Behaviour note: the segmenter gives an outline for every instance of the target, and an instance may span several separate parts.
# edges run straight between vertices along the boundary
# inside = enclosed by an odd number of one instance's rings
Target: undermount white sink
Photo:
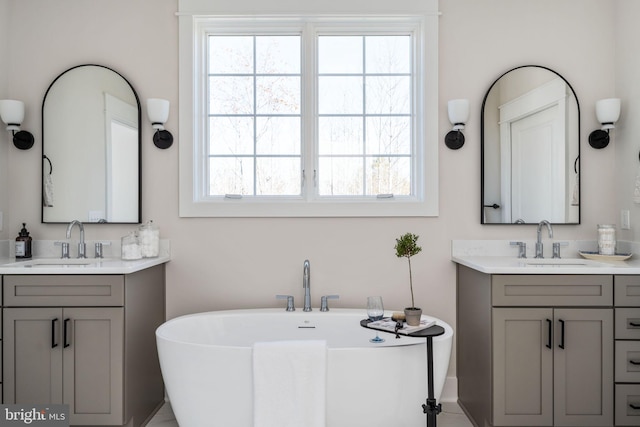
[[[104,259],[91,259],[83,258],[85,259],[71,258],[67,259],[57,258],[40,258],[42,259],[37,259],[21,261],[5,265],[5,267],[23,267],[27,268],[48,267],[46,268],[55,267],[80,267],[94,265],[98,262],[104,261]]]
[[[585,259],[575,258],[577,259],[566,258],[568,259],[559,258],[561,259],[556,258],[546,259],[535,258],[533,259],[524,259],[520,260],[522,264],[528,267],[569,267],[573,268],[578,267],[592,267],[607,266],[607,264],[595,261]]]

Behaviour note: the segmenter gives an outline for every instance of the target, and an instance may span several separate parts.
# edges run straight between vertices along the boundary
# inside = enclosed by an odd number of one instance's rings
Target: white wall
[[[534,239],[535,226],[480,226],[480,106],[487,88],[500,74],[517,65],[534,64],[549,66],[564,76],[575,87],[582,110],[581,141],[583,176],[582,226],[555,226],[556,239],[595,238],[596,223],[617,221],[614,191],[614,147],[596,151],[586,144],[587,134],[597,126],[594,110],[595,101],[614,93],[614,0],[444,0],[440,2],[440,139],[450,130],[445,102],[458,97],[471,100],[471,117],[465,131],[467,142],[461,150],[451,151],[440,141],[440,216],[436,218],[401,218],[207,219],[178,217],[178,145],[190,142],[177,140],[169,150],[157,150],[152,143],[152,131],[143,106],[143,220],[151,218],[160,227],[163,238],[171,239],[173,258],[167,269],[167,311],[169,317],[205,310],[283,305],[273,297],[279,293],[295,295],[297,306],[302,302],[302,263],[307,257],[311,262],[313,304],[318,305],[321,294],[341,294],[334,306],[364,308],[366,295],[382,295],[387,308],[399,309],[410,304],[406,261],[394,257],[394,239],[407,231],[419,234],[424,250],[413,261],[416,302],[427,312],[455,325],[455,267],[449,260],[451,239]],[[25,127],[36,135],[36,147],[29,151],[10,150],[10,172],[13,178],[10,193],[11,230],[19,231],[19,223],[26,220],[35,239],[54,239],[63,237],[65,226],[40,224],[40,111],[43,94],[54,77],[71,66],[83,63],[106,64],[124,74],[138,92],[143,103],[149,97],[169,98],[173,104],[167,127],[177,137],[177,108],[178,100],[176,0],[64,0],[9,0],[11,9],[10,36],[14,47],[0,66],[8,68],[8,94],[28,103]],[[88,239],[116,239],[134,227],[86,225]]]
[[[629,0],[619,0],[614,25],[616,37],[615,80],[616,85],[615,96],[621,98],[622,110],[620,119],[611,135],[611,144],[615,145],[616,157],[616,175],[615,186],[617,197],[617,206],[621,209],[626,209],[630,211],[632,228],[628,231],[620,231],[619,239],[640,241],[640,204],[634,203],[632,198],[634,192],[636,177],[640,172],[640,161],[639,157],[640,147],[640,89],[640,59],[637,54],[637,43],[640,38],[640,29],[635,18],[640,17],[640,2]],[[616,218],[615,223],[620,225],[620,219]]]
[[[8,198],[9,186],[6,184],[9,182],[8,165],[8,158],[10,139],[10,133],[5,131],[5,127],[0,121],[0,211],[3,212],[3,220],[2,229],[0,232],[0,239],[5,239],[11,234],[7,232],[8,216]],[[9,30],[8,26],[9,20],[9,0],[0,0],[0,58],[8,58],[9,52]],[[8,96],[8,67],[4,66],[5,62],[3,60],[3,65],[0,65],[0,99],[6,99]]]

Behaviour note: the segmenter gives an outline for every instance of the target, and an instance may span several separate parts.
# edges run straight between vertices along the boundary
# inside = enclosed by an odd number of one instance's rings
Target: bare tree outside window
[[[319,35],[317,39],[317,123],[317,191],[320,196],[357,197],[391,194],[399,196],[412,194],[412,88],[411,35]],[[301,35],[210,35],[208,39],[208,115],[209,195],[276,196],[300,196],[302,192],[302,70]]]

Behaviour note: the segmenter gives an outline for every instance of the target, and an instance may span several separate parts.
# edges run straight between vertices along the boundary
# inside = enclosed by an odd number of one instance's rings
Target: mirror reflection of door
[[[106,222],[124,222],[137,215],[138,186],[134,184],[138,182],[137,166],[139,161],[138,156],[138,112],[137,107],[129,104],[105,92],[106,172],[105,180],[106,184]]]
[[[566,137],[566,86],[563,80],[558,78],[524,94],[500,106],[500,145],[502,169],[501,190],[503,222],[512,223],[519,221],[534,223],[543,218],[555,223],[567,222],[566,207],[567,196],[566,155],[565,141]]]

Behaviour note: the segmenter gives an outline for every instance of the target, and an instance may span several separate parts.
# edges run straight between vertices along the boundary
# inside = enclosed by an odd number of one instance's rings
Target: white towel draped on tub
[[[253,375],[254,427],[325,427],[326,379],[326,359],[327,355],[326,340],[309,340],[307,341],[280,341],[255,343],[253,347]]]

